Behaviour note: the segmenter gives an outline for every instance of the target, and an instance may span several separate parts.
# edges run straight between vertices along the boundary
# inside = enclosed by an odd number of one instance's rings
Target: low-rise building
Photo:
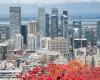
[[[58,37],[53,39],[51,38],[46,37],[48,38],[45,38],[41,39],[41,47],[42,49],[46,49],[51,51],[55,51],[59,52],[63,55],[67,55],[69,52],[69,44],[67,39],[64,39],[64,37]]]
[[[100,65],[100,55],[95,55],[94,58],[94,65],[95,67],[99,67]]]
[[[22,69],[15,69],[11,70],[0,70],[0,79],[5,80],[11,79],[12,80],[16,80],[18,74],[22,72]]]
[[[84,65],[85,63],[86,52],[86,48],[77,48],[79,49],[75,49],[75,59],[81,60],[79,61],[82,62]]]

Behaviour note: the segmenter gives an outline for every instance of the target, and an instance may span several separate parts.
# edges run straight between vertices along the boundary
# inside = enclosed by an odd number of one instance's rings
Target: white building
[[[41,45],[40,46],[41,49],[48,49],[49,41],[52,39],[49,37],[45,37],[41,39],[40,42]]]
[[[37,53],[39,57],[39,61],[45,63],[49,63],[55,61],[61,57],[61,56],[60,52],[56,51],[52,51],[43,49],[39,50],[37,50],[36,54]]]
[[[27,27],[28,33],[28,34],[32,34],[36,35],[38,30],[37,25],[37,21],[33,21],[29,22]]]
[[[0,80],[10,80],[8,79],[12,80],[16,80],[17,78],[16,77],[18,76],[15,76],[22,72],[22,69],[15,69],[13,70],[0,70]]]
[[[23,50],[23,36],[20,34],[16,34],[16,36],[14,38],[14,50]]]
[[[75,59],[77,59],[84,64],[87,62],[85,62],[86,54],[86,48],[79,48],[74,50],[75,52],[74,57],[75,55]]]
[[[97,54],[100,54],[100,48],[97,48]]]
[[[51,51],[57,51],[58,52],[59,51],[62,55],[66,54],[65,55],[69,53],[68,41],[62,37],[57,37],[59,38],[50,39],[52,38],[45,38],[41,39],[41,48],[47,49]]]
[[[27,46],[28,50],[34,51],[36,49],[35,46],[35,38],[34,34],[28,34],[27,37]]]
[[[92,66],[93,66],[93,56],[88,55],[87,57],[86,55],[86,64]]]
[[[100,55],[94,55],[94,66],[96,67],[100,67]]]
[[[40,49],[40,42],[42,41],[40,41],[43,37],[43,33],[40,32],[39,31],[35,37],[35,39],[36,43],[35,41],[36,45],[35,43],[36,49]]]

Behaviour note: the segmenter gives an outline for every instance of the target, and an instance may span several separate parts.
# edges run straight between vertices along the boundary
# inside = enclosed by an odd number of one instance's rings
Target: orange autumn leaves
[[[71,61],[70,63],[66,64],[49,64],[46,66],[42,66],[36,67],[32,70],[25,73],[22,73],[19,75],[17,77],[18,80],[100,80],[100,69],[99,67],[95,68],[81,64],[77,61],[75,60]]]

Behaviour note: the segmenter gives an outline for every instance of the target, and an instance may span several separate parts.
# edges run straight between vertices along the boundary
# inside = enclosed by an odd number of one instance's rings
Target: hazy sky
[[[69,14],[100,14],[100,0],[0,0],[0,17],[4,17],[2,16],[7,17],[5,16],[9,17],[9,6],[13,5],[14,4],[19,4],[21,6],[22,10],[22,16],[32,16],[37,13],[37,5],[44,5],[45,3],[45,9],[46,7],[47,11],[51,12],[51,8],[53,7],[57,7],[59,10],[59,12],[62,12],[62,10],[68,10]]]
[[[73,3],[78,3],[85,2],[89,3],[94,2],[100,2],[100,0],[0,0],[0,4],[10,4],[14,3],[25,4],[36,4],[36,3],[40,4],[38,3],[42,4],[40,3],[49,4],[53,4],[66,3],[70,3],[68,2]]]

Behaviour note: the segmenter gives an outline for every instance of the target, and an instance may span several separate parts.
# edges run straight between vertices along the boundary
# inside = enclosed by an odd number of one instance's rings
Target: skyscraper
[[[90,44],[91,42],[91,45],[96,45],[97,41],[96,30],[95,28],[89,28],[91,27],[85,29],[85,37]]]
[[[43,33],[43,35],[44,37],[46,32],[45,29],[46,29],[45,26],[45,9],[43,7],[39,7],[38,10],[38,31]]]
[[[68,12],[67,11],[63,11],[63,15],[61,17],[61,25],[60,29],[61,33],[61,36],[65,38],[68,38]]]
[[[5,41],[3,40],[9,39],[9,25],[5,24],[0,24],[0,41]]]
[[[52,8],[51,23],[50,32],[50,37],[55,38],[53,37],[58,37],[58,12],[57,8]]]
[[[97,41],[100,42],[100,21],[98,21],[97,24]]]
[[[73,27],[75,31],[74,34],[74,38],[82,38],[82,28],[81,21],[73,21]]]
[[[16,34],[20,33],[21,21],[21,7],[17,6],[13,6],[11,7],[10,8],[10,38],[14,37]]]
[[[27,25],[21,25],[21,33],[23,37],[23,43],[26,44],[27,44]]]
[[[68,15],[68,11],[63,11],[63,15],[69,16]]]
[[[36,35],[37,33],[37,21],[32,21],[30,22],[29,22],[27,27],[28,31],[28,34],[32,34]]]
[[[45,18],[46,22],[46,35],[48,38],[50,31],[48,30],[50,30],[49,26],[50,28],[49,23],[50,18],[49,14],[46,14],[45,16],[46,20]]]

